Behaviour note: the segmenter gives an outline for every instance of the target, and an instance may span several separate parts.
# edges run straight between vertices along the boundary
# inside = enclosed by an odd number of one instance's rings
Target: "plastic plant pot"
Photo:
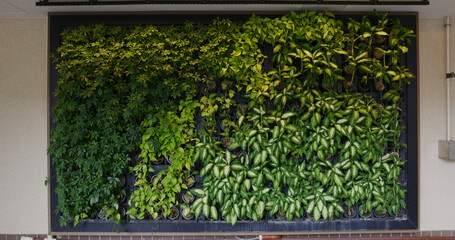
[[[184,207],[186,208],[182,208],[182,217],[187,220],[192,220],[194,217],[194,213],[192,213],[190,208],[188,207]]]
[[[151,182],[153,184],[158,176],[160,175],[156,174],[152,176],[150,180],[150,184]]]
[[[376,90],[380,91],[384,91],[385,87],[384,83],[381,81],[377,81],[376,83],[375,81],[375,86]]]
[[[155,161],[151,161],[151,163],[155,165],[159,165],[163,163],[165,159],[165,157],[163,156],[158,157]]]
[[[359,89],[363,91],[369,91],[371,88],[370,84],[367,80],[367,82],[362,81],[359,85]]]
[[[378,209],[374,209],[373,212],[374,217],[377,218],[383,218],[387,217],[387,210],[381,211],[376,210]]]
[[[354,81],[344,80],[343,83],[344,88],[348,91],[354,91],[356,87],[356,85]]]
[[[357,216],[358,210],[357,205],[352,205],[354,206],[346,206],[344,207],[345,211],[344,212],[344,216],[347,218],[355,218]]]
[[[194,195],[193,195],[189,192],[185,192],[182,196],[182,201],[186,203],[190,203],[190,202],[194,201],[195,197]]]
[[[194,176],[190,176],[188,177],[183,180],[185,185],[189,188],[193,187],[195,185],[196,181]]]
[[[359,214],[360,217],[365,218],[371,218],[372,216],[372,211],[366,211],[368,212],[360,211]]]
[[[170,211],[171,211],[169,215],[168,214],[168,218],[172,220],[176,220],[179,217],[180,213],[178,208],[174,206],[175,207],[171,207]]]
[[[276,218],[280,220],[284,220],[286,219],[286,215],[283,213],[281,209],[279,209],[275,214]]]
[[[97,215],[99,219],[103,219],[106,220],[108,216],[108,209],[109,208],[105,207],[103,208],[99,211]]]

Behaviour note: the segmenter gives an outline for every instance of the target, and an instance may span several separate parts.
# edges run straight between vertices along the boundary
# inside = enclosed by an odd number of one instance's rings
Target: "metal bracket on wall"
[[[454,140],[446,141],[443,140],[438,142],[438,155],[440,159],[449,160],[455,160],[455,142]]]

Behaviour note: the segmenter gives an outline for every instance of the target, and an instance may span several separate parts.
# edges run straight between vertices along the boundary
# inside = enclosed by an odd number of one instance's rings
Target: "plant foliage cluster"
[[[58,206],[62,224],[99,215],[119,222],[122,218],[121,203],[125,196],[124,176],[133,173],[136,179],[134,192],[128,198],[130,218],[163,217],[170,216],[172,207],[179,204],[178,195],[183,192],[199,197],[195,201],[180,206],[198,217],[201,213],[208,219],[218,219],[222,217],[233,224],[239,219],[263,219],[267,212],[290,220],[307,216],[319,219],[333,219],[343,213],[349,215],[357,203],[362,215],[370,215],[374,209],[380,215],[397,215],[405,206],[406,190],[399,178],[405,162],[399,150],[406,147],[400,137],[403,130],[399,105],[402,100],[402,87],[414,77],[402,62],[414,33],[387,14],[350,19],[345,25],[331,13],[306,12],[298,14],[294,13],[275,19],[253,16],[247,22],[239,23],[218,19],[207,25],[186,24],[177,26],[141,26],[131,29],[101,25],[80,27],[63,33],[61,45],[56,56],[60,77],[55,95],[57,100],[52,112],[54,123],[49,151],[56,169]],[[373,86],[378,98],[355,92],[356,85]],[[190,177],[197,174],[205,178],[198,188],[187,190],[193,182]],[[170,162],[166,169],[156,172],[152,163],[159,163],[163,158]],[[140,149],[137,160],[130,165],[132,153]]]

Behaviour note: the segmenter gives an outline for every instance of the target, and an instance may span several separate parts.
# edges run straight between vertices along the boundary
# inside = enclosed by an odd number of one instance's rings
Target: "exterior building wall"
[[[46,151],[48,138],[47,119],[47,91],[47,19],[0,19],[0,167],[0,213],[0,234],[46,234],[48,230],[48,189],[43,185],[47,172],[47,158]],[[449,162],[438,158],[438,140],[446,139],[446,79],[445,28],[443,19],[419,19],[419,52],[420,140],[420,229],[424,231],[445,230],[455,230],[454,222],[452,218],[455,214],[455,162]],[[451,89],[452,99],[451,103],[452,111],[451,135],[455,137],[455,80],[453,80]],[[455,71],[455,18],[452,25],[452,71]]]
[[[47,61],[47,19],[0,19],[0,26],[0,176],[0,212],[0,233],[46,233],[48,228],[48,215],[47,192],[44,182],[47,172]]]
[[[420,36],[419,55],[420,87],[419,85],[420,123],[420,212],[421,230],[450,229],[454,229],[455,227],[452,217],[455,213],[455,206],[451,203],[455,196],[454,176],[455,166],[455,162],[446,161],[438,158],[438,140],[446,140],[446,81],[445,77],[446,69],[446,30],[444,27],[445,19],[420,19],[419,24]],[[451,89],[451,123],[452,137],[455,136],[455,92],[455,81],[452,80]],[[451,66],[451,70],[455,72],[455,28],[451,26]],[[455,18],[451,22],[455,27]]]

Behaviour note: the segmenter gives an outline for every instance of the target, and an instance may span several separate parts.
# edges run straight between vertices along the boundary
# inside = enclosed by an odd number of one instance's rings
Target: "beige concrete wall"
[[[44,185],[44,180],[47,174],[47,157],[46,153],[47,139],[47,19],[0,19],[0,213],[0,233],[48,233],[48,220],[47,189]]]
[[[47,23],[45,19],[0,19],[0,204],[0,233],[47,233],[48,227],[47,189],[43,184],[47,171],[46,147],[47,143],[47,110],[46,105],[47,87]],[[438,159],[437,150],[437,141],[446,138],[445,83],[445,32],[443,19],[420,19],[420,91],[420,202],[421,230],[455,230],[453,216],[455,216],[455,163]],[[452,136],[455,136],[455,79],[452,85]],[[455,18],[452,24],[452,71],[455,71]]]
[[[420,208],[421,230],[428,230],[455,229],[455,221],[453,218],[455,215],[455,162],[450,162],[442,160],[438,158],[438,140],[442,140],[446,139],[446,122],[446,81],[445,77],[446,69],[446,35],[444,26],[445,20],[441,19],[421,19],[419,23],[420,37],[420,88],[419,92],[420,96]],[[455,137],[455,80],[452,80],[451,95],[451,110],[452,116],[451,121],[452,137]],[[451,71],[455,71],[455,18],[451,23]]]

